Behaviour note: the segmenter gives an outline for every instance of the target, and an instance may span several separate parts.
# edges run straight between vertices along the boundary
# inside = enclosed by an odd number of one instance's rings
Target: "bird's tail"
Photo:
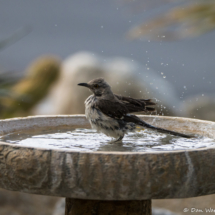
[[[127,118],[126,121],[129,120],[129,121],[134,123],[145,128],[147,128],[157,131],[161,133],[169,134],[181,137],[188,138],[192,138],[195,136],[188,135],[173,131],[158,127],[156,127],[145,122],[136,116],[134,115],[127,115],[126,118]]]

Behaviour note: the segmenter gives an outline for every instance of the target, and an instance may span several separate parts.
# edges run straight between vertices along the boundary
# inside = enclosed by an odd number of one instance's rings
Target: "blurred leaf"
[[[32,108],[47,95],[53,83],[56,82],[60,74],[61,62],[58,58],[51,56],[43,56],[34,61],[27,69],[27,75],[20,80],[15,85],[4,88],[5,90],[0,91],[0,118],[6,118],[11,117],[24,116],[29,115]],[[5,94],[5,96],[2,95]]]
[[[143,0],[123,0],[131,9],[132,7],[132,11],[136,13],[138,12],[138,13],[142,11],[151,10],[156,9],[163,6],[169,5],[173,3],[179,3],[185,1],[183,0]],[[117,0],[119,1],[121,0]]]
[[[193,3],[175,7],[169,10],[164,14],[161,15],[146,22],[141,25],[134,28],[129,31],[128,36],[133,39],[144,37],[148,37],[155,40],[173,40],[197,36],[212,30],[215,29],[215,4],[210,1],[206,4],[204,0],[204,3]]]
[[[27,26],[25,27],[24,27],[18,30],[14,33],[8,37],[0,41],[0,50],[2,50],[12,44],[23,38],[23,37],[27,35],[31,32],[31,28]]]

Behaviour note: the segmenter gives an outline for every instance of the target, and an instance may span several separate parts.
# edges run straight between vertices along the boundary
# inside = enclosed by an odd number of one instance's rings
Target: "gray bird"
[[[86,117],[89,121],[92,128],[109,136],[116,138],[115,142],[121,141],[125,135],[129,132],[134,131],[139,126],[146,128],[152,129],[162,133],[167,133],[169,134],[187,138],[190,138],[191,136],[161,128],[155,127],[145,122],[139,118],[135,115],[131,115],[130,113],[138,112],[143,111],[154,111],[156,108],[150,107],[156,104],[150,100],[152,99],[136,99],[117,95],[112,92],[111,88],[107,82],[102,78],[98,78],[86,83],[80,83],[77,85],[87,87],[94,93],[88,97],[85,102],[85,111]]]

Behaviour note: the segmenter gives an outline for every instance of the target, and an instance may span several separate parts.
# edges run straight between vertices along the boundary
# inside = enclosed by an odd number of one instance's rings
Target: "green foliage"
[[[186,38],[198,36],[205,33],[215,29],[215,1],[210,1],[204,0],[206,1],[186,1],[186,3],[180,5],[170,9],[164,13],[130,30],[128,34],[129,37],[134,39],[142,37],[147,37],[151,39],[158,40],[173,40]]]
[[[60,61],[54,57],[45,56],[47,57],[42,57],[33,62],[27,70],[27,75],[13,86],[8,88],[7,92],[11,94],[0,97],[0,118],[5,118],[21,116],[25,116],[29,115],[32,108],[42,99],[46,96],[49,90],[53,83],[57,80],[60,73]]]

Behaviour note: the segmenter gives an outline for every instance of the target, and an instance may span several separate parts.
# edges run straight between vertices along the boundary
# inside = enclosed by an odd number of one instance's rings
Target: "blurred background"
[[[108,1],[88,0],[71,1],[67,0],[38,1],[16,0],[0,1],[0,119],[15,117],[43,114],[71,114],[84,113],[84,107],[83,102],[90,93],[83,89],[78,87],[76,83],[85,82],[97,77],[104,77],[111,85],[115,93],[138,98],[153,98],[158,102],[157,112],[152,114],[188,117],[215,121],[215,99],[214,95],[215,87],[214,81],[215,75],[215,42],[215,2],[210,0],[191,0],[187,1],[177,0],[112,0]],[[58,198],[24,194],[0,190],[0,215],[42,214],[51,215],[60,214],[62,199]],[[205,197],[171,200],[153,200],[154,213],[167,214],[173,213],[182,214],[184,207],[209,208],[215,205],[215,195]],[[170,211],[155,209],[162,208]]]

